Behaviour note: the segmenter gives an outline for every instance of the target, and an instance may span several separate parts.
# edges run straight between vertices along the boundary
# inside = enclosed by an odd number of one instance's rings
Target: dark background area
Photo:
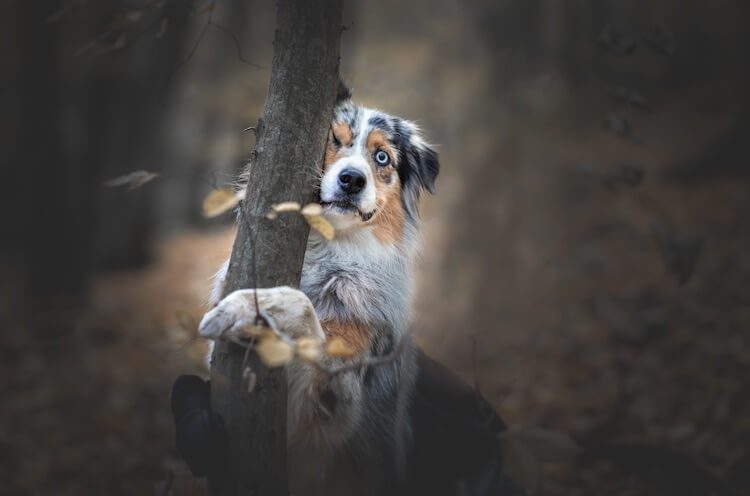
[[[348,2],[342,39],[342,72],[360,102],[417,121],[440,152],[442,168],[437,193],[424,204],[424,255],[419,266],[413,328],[422,347],[478,386],[509,424],[539,426],[571,434],[592,450],[574,462],[543,466],[537,493],[555,495],[750,494],[750,170],[748,165],[750,4],[740,1],[503,0],[468,1]],[[228,254],[232,238],[231,215],[202,219],[201,202],[212,188],[230,184],[253,147],[253,134],[242,129],[255,124],[262,108],[269,76],[275,14],[273,2],[249,0],[159,1],[13,0],[0,3],[2,190],[0,264],[0,494],[150,494],[172,479],[172,494],[203,494],[176,456],[167,393],[176,374],[206,371],[194,324],[203,314],[211,275]],[[137,170],[154,171],[161,176],[137,189],[105,188],[103,181]]]

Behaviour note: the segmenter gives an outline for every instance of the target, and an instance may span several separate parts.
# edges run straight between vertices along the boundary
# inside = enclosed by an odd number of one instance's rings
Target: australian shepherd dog
[[[260,308],[272,317],[281,330],[294,338],[313,336],[322,340],[338,337],[356,354],[356,361],[392,355],[394,359],[332,375],[301,360],[288,363],[288,466],[290,489],[292,495],[488,494],[499,494],[498,486],[503,485],[495,434],[503,429],[502,422],[476,392],[419,351],[408,332],[413,270],[419,249],[419,202],[422,192],[433,192],[440,167],[437,154],[414,123],[352,102],[348,94],[338,99],[331,125],[319,187],[319,199],[325,218],[335,227],[335,237],[330,241],[314,230],[310,231],[299,290],[288,286],[256,290]],[[211,340],[229,337],[255,318],[254,290],[238,290],[221,299],[227,264],[218,272],[212,307],[200,323],[200,335]],[[180,419],[185,413],[179,402],[191,394],[182,377],[176,385],[173,397],[179,445],[181,436]],[[353,359],[326,356],[324,365],[334,367]],[[189,464],[191,448],[181,449]]]

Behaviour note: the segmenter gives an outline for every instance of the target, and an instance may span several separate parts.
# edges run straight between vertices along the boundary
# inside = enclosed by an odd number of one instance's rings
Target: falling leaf
[[[321,216],[323,213],[323,209],[321,205],[317,203],[311,203],[304,206],[301,211],[302,215],[309,216]]]
[[[330,240],[334,239],[335,230],[333,226],[321,215],[305,215],[305,217],[310,226],[319,232],[325,239]]]
[[[235,192],[232,187],[224,187],[212,191],[205,199],[203,203],[203,216],[207,218],[215,217],[235,207],[241,200],[241,195]]]
[[[113,187],[128,186],[128,191],[130,191],[140,187],[158,177],[158,174],[142,170],[139,170],[104,182],[104,186]]]
[[[194,334],[198,328],[198,323],[196,319],[188,312],[184,310],[178,310],[176,313],[177,322],[180,327],[181,328],[189,333]]]
[[[293,350],[290,344],[283,341],[274,335],[269,335],[260,341],[255,349],[261,360],[265,365],[272,368],[281,366],[291,361],[293,354]]]
[[[298,356],[304,360],[310,362],[315,362],[320,358],[321,352],[321,344],[318,339],[311,337],[304,337],[297,340],[296,345],[296,351]]]
[[[338,337],[334,337],[328,342],[326,350],[329,355],[334,357],[345,358],[350,358],[356,355],[355,350],[350,347],[342,338]]]

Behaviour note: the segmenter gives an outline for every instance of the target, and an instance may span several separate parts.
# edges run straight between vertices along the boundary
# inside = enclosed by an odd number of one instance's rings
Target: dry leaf
[[[356,355],[355,350],[350,347],[342,338],[338,337],[334,337],[328,341],[327,348],[327,352],[330,356],[344,358],[350,358]]]
[[[277,204],[272,205],[271,211],[265,216],[271,220],[276,219],[279,213],[294,212],[300,211],[300,204],[297,202],[290,201],[286,202],[282,202]]]
[[[306,205],[302,208],[301,213],[306,216],[321,216],[323,212],[323,209],[321,205],[317,203],[311,203]]]
[[[517,437],[512,435],[504,435],[500,437],[500,445],[501,453],[504,465],[504,472],[510,477],[513,482],[527,490],[529,494],[533,494],[539,486],[540,472],[540,467],[538,462],[532,451]]]
[[[256,347],[256,351],[263,363],[268,367],[279,367],[291,361],[293,354],[293,350],[291,346],[274,335],[263,338]]]
[[[265,326],[259,325],[249,324],[240,328],[239,332],[241,333],[243,338],[255,338],[262,337],[269,334],[269,328]]]
[[[302,359],[309,362],[315,362],[320,358],[321,352],[321,344],[318,339],[311,337],[304,337],[297,340],[296,345],[296,351],[298,356]]]
[[[120,176],[104,182],[104,186],[113,187],[128,186],[128,191],[138,188],[156,178],[159,174],[142,170],[138,170],[128,174]]]
[[[203,216],[207,218],[215,217],[235,207],[241,200],[241,195],[237,194],[232,187],[224,187],[213,191],[204,199],[203,206]]]
[[[184,310],[178,310],[176,313],[177,322],[181,329],[186,331],[191,334],[195,334],[198,328],[198,323],[196,319],[188,312]]]
[[[318,231],[325,239],[330,240],[334,239],[335,230],[333,226],[323,217],[319,215],[305,215],[306,220],[307,220],[311,227]]]

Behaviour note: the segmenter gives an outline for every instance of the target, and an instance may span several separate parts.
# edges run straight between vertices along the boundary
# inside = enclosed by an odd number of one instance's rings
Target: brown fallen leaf
[[[234,188],[230,187],[224,187],[211,191],[209,194],[203,201],[203,216],[207,218],[215,217],[230,210],[236,206],[242,199],[241,195],[234,191]]]
[[[113,187],[128,186],[127,191],[131,191],[140,187],[156,178],[159,174],[142,170],[138,170],[125,175],[120,176],[104,182],[103,184],[108,187]]]

